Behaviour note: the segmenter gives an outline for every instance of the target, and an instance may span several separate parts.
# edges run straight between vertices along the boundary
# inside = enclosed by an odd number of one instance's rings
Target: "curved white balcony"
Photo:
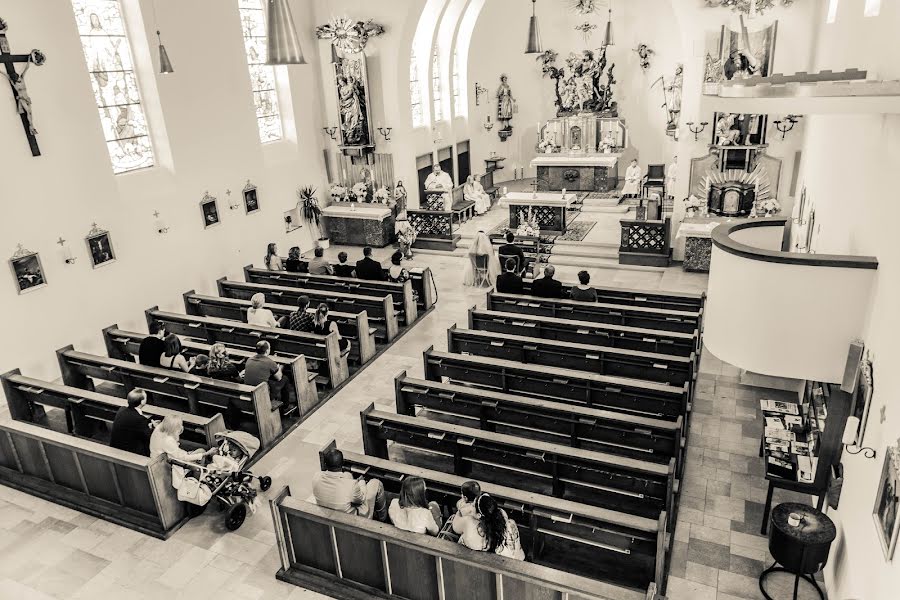
[[[704,329],[704,345],[719,359],[746,370],[771,376],[832,382],[841,381],[850,342],[862,334],[878,263],[875,258],[831,255],[790,253],[781,250],[787,229],[784,218],[767,218],[719,226],[712,233],[713,246]]]

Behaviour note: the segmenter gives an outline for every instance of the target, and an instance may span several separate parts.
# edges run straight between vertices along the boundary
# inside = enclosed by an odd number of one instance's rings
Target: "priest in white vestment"
[[[447,192],[444,196],[444,210],[451,210],[452,198],[450,193],[453,187],[453,183],[452,179],[448,173],[443,172],[439,164],[434,163],[432,173],[427,176],[425,183],[426,190],[439,190]]]
[[[671,163],[667,166],[665,182],[666,188],[666,195],[669,197],[674,197],[674,191],[677,180],[677,164],[678,158],[676,154],[673,158]]]
[[[464,199],[475,203],[474,207],[475,211],[478,215],[482,215],[489,210],[491,202],[490,196],[486,192],[481,184],[473,175],[469,175],[464,186]]]
[[[625,178],[625,184],[622,193],[624,197],[635,196],[640,196],[640,189],[642,176],[642,172],[637,160],[638,159],[633,159],[626,171]]]

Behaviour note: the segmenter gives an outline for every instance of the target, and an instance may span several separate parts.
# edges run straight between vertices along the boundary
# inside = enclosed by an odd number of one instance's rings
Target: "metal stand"
[[[813,577],[805,574],[797,573],[793,573],[785,568],[778,566],[778,562],[774,562],[772,566],[763,571],[759,578],[759,589],[763,596],[767,600],[774,600],[766,591],[764,587],[765,578],[770,574],[776,572],[783,572],[795,575],[795,579],[793,595],[793,600],[797,600],[798,595],[799,581],[802,579],[810,583],[818,593],[820,600],[825,600],[824,594]]]

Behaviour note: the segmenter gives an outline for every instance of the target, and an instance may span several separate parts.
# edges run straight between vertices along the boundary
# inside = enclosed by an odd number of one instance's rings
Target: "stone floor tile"
[[[688,561],[686,567],[686,579],[712,587],[717,587],[718,573],[718,569],[713,568],[708,566]]]
[[[730,532],[727,530],[717,529],[701,524],[692,524],[690,530],[690,539],[699,539],[704,541],[711,542],[725,546],[730,546]]]
[[[716,588],[714,587],[670,575],[667,583],[666,596],[668,600],[716,600]]]
[[[728,569],[730,565],[730,558],[729,546],[710,542],[695,538],[690,540],[688,547],[687,561],[693,562],[718,569]]]

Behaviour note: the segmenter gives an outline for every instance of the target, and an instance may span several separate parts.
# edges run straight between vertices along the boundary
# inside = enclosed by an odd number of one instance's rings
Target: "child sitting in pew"
[[[462,516],[474,516],[476,513],[475,501],[481,493],[481,489],[479,483],[475,481],[465,481],[461,487],[461,497],[456,505],[458,514]]]
[[[387,511],[391,521],[398,529],[435,536],[439,533],[442,520],[441,509],[435,501],[428,502],[426,495],[426,484],[422,478],[414,476],[407,476],[402,481],[399,497],[392,500]]]

